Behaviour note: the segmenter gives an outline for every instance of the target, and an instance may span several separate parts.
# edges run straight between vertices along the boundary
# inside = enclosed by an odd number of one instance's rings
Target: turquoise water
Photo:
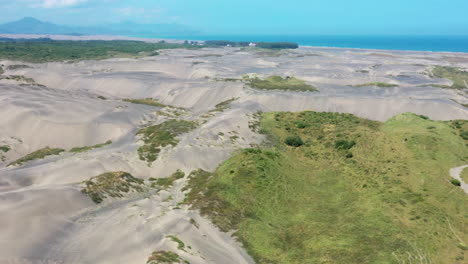
[[[434,51],[461,52],[468,52],[468,35],[464,36],[292,36],[275,36],[235,35],[192,35],[190,36],[138,36],[149,38],[162,38],[184,40],[228,40],[232,41],[271,42],[284,41],[295,42],[303,46],[331,47],[350,48],[375,49],[392,50]]]

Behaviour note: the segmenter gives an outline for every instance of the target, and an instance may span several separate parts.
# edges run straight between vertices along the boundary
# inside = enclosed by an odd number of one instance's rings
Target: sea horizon
[[[468,35],[437,35],[431,36],[389,35],[385,36],[369,35],[351,36],[353,35],[216,35],[182,35],[178,36],[170,35],[133,35],[128,37],[169,39],[180,40],[200,41],[215,40],[240,41],[255,42],[293,42],[297,43],[301,46],[339,48],[367,49],[386,50],[411,51],[442,52],[451,52],[468,53]]]

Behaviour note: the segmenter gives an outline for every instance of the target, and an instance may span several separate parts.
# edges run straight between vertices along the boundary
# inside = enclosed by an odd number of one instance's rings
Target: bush
[[[355,141],[339,140],[338,139],[335,143],[335,148],[337,149],[344,150],[348,150],[350,149],[356,145]]]
[[[451,179],[450,181],[453,185],[457,186],[461,186],[461,182],[459,180],[455,179]]]
[[[464,131],[460,133],[460,135],[464,140],[468,140],[468,131]]]
[[[286,144],[293,147],[299,147],[303,145],[304,145],[304,143],[302,139],[298,136],[296,135],[292,136],[288,136],[285,141]]]
[[[301,122],[300,120],[296,122],[296,127],[300,129],[306,128],[306,124],[302,121]]]

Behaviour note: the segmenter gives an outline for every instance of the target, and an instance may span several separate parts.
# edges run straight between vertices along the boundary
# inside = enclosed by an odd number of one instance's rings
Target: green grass
[[[157,100],[152,98],[147,98],[143,99],[123,99],[124,102],[130,102],[130,103],[146,105],[150,106],[164,108],[164,107],[168,107],[170,106],[161,103]]]
[[[4,152],[5,153],[10,151],[11,149],[11,147],[7,145],[1,145],[0,147],[0,151]]]
[[[189,264],[189,262],[184,260],[176,253],[168,251],[157,251],[152,253],[152,255],[148,258],[147,263],[148,264],[171,264],[175,263],[179,264]]]
[[[172,187],[174,182],[177,180],[185,177],[185,173],[183,171],[179,170],[177,170],[177,171],[170,176],[171,177],[163,178],[157,178],[159,179],[154,178],[150,178],[151,183],[151,187],[157,187],[157,186],[161,187],[165,189]]]
[[[468,72],[463,70],[459,68],[446,66],[435,66],[431,71],[432,76],[438,78],[443,78],[451,80],[454,83],[450,86],[440,86],[440,85],[437,87],[456,89],[467,89],[468,87]]]
[[[465,168],[462,172],[460,176],[461,176],[461,178],[464,182],[468,184],[468,168]]]
[[[36,63],[59,61],[97,60],[118,57],[130,57],[153,56],[158,55],[157,50],[183,48],[194,49],[199,47],[186,44],[162,43],[150,43],[135,41],[123,41],[119,40],[113,41],[54,41],[25,42],[21,41],[15,42],[0,42],[0,59],[15,60]]]
[[[387,83],[379,82],[371,82],[373,83],[368,83],[356,85],[350,85],[353,87],[373,87],[386,88],[390,88],[397,87],[400,85]]]
[[[250,87],[257,89],[266,90],[276,90],[299,91],[319,91],[316,87],[305,83],[305,81],[297,79],[298,78],[288,76],[284,78],[280,76],[270,76],[265,79],[255,78],[245,79]]]
[[[223,231],[235,230],[235,236],[240,240],[257,263],[360,263],[456,263],[464,255],[458,244],[468,242],[468,196],[449,182],[449,169],[468,163],[468,150],[458,132],[451,123],[434,121],[409,113],[398,115],[384,123],[363,119],[347,114],[307,112],[294,113],[264,113],[260,125],[273,147],[240,151],[220,166],[214,173],[198,170],[190,173],[185,202],[209,218]],[[291,134],[300,136],[305,144],[299,147],[289,146],[283,142]],[[299,120],[304,126],[296,126]]]
[[[217,104],[213,110],[210,110],[210,112],[224,112],[226,110],[230,109],[231,105],[231,103],[237,100],[239,98],[232,98]]]
[[[190,121],[171,119],[160,124],[146,127],[138,131],[137,135],[141,136],[144,145],[138,148],[138,153],[141,160],[146,161],[150,164],[157,159],[158,155],[163,147],[168,146],[176,146],[179,141],[176,137],[180,135],[188,132],[194,129],[198,125],[194,122]]]
[[[84,186],[81,192],[89,196],[96,204],[103,202],[105,198],[112,197],[123,197],[123,193],[127,193],[132,191],[137,192],[142,192],[145,190],[142,186],[145,182],[141,179],[135,178],[130,174],[126,172],[118,171],[120,172],[107,172],[91,178],[83,182]]]
[[[10,166],[21,165],[25,163],[33,160],[42,159],[48,156],[54,155],[58,155],[66,150],[58,148],[53,148],[45,147],[45,148],[35,151],[19,159],[8,164],[7,166]]]
[[[112,142],[113,141],[109,140],[104,143],[93,145],[94,146],[77,147],[70,149],[69,152],[76,153],[86,152],[97,148],[101,148],[106,146],[112,144]]]
[[[168,235],[165,237],[172,239],[170,240],[178,244],[178,250],[186,251],[185,250],[185,243],[176,236],[174,235]]]

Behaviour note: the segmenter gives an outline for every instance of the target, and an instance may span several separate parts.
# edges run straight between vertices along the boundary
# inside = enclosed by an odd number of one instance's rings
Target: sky
[[[34,17],[41,20],[63,25],[95,25],[129,21],[148,24],[159,23],[174,23],[186,25],[205,34],[257,34],[274,35],[299,34],[308,35],[406,35],[410,34],[427,35],[468,35],[468,0],[289,0],[285,1],[269,0],[147,0],[0,0],[1,11],[0,23],[9,22],[25,17]]]

